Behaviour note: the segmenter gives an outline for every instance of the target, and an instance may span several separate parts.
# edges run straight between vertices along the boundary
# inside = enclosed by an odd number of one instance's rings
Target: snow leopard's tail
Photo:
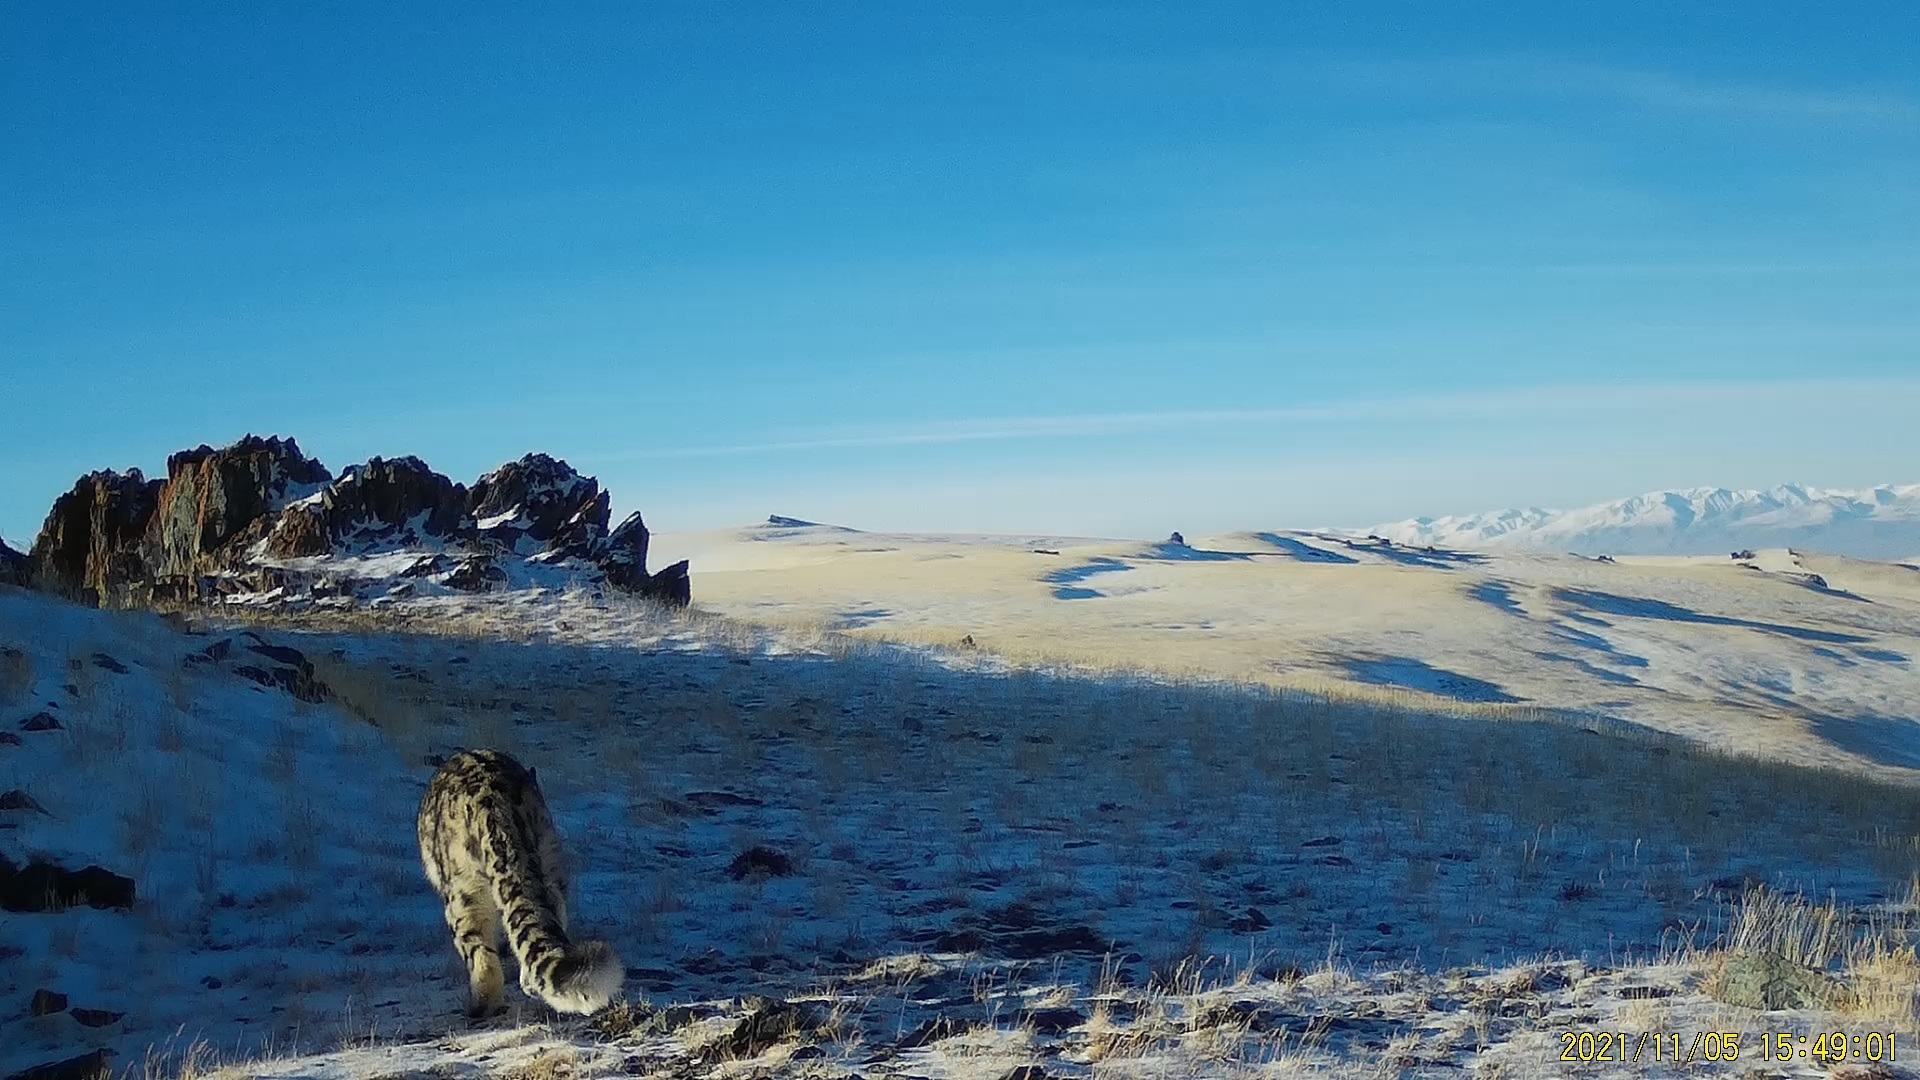
[[[567,936],[561,898],[544,886],[529,856],[534,837],[513,835],[504,829],[487,830],[488,876],[510,949],[518,963],[521,988],[559,1012],[589,1014],[606,1006],[623,986],[624,966],[608,942],[594,940],[572,943]],[[518,833],[524,828],[516,815],[510,815]]]

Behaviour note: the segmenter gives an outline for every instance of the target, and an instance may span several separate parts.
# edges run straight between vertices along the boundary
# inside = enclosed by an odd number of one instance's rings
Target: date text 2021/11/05
[[[1794,1061],[1799,1060],[1893,1062],[1896,1055],[1895,1032],[1870,1032],[1854,1035],[1839,1031],[1804,1034],[1787,1032],[1751,1033],[1706,1031],[1694,1033],[1690,1038],[1678,1032],[1562,1031],[1562,1062],[1615,1062],[1629,1064],[1660,1062],[1732,1062],[1740,1059],[1743,1041],[1750,1052],[1767,1061]]]

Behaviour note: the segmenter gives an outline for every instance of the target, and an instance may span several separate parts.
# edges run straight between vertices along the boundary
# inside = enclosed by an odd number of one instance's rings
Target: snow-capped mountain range
[[[1374,526],[1365,531],[1404,544],[1617,554],[1712,554],[1738,549],[1788,546],[1869,559],[1908,559],[1920,554],[1920,484],[1885,485],[1864,489],[1821,489],[1789,484],[1765,490],[1698,488],[1654,492],[1576,509],[1513,509],[1437,518],[1416,518]]]

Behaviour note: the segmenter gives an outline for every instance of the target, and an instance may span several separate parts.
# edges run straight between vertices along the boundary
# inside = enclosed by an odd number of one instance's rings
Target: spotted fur
[[[624,966],[604,941],[571,942],[567,934],[567,872],[558,836],[533,771],[498,750],[477,750],[455,753],[431,778],[416,825],[426,876],[443,901],[446,919],[470,976],[468,1013],[481,1017],[504,1009],[502,945],[507,945],[517,963],[522,991],[561,1012],[591,1014],[609,1003],[624,981]]]

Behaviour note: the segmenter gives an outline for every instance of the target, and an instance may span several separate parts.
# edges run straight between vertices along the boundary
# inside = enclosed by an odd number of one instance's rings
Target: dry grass
[[[492,1073],[499,1080],[569,1080],[578,1075],[580,1066],[578,1054],[569,1048],[542,1052],[528,1063]]]
[[[1865,913],[1831,901],[1816,903],[1760,886],[1749,887],[1733,907],[1726,926],[1711,950],[1688,958],[1708,971],[1710,984],[1720,958],[1738,952],[1772,952],[1814,969],[1832,972],[1844,982],[1853,995],[1839,1010],[1846,1018],[1888,1024],[1902,1031],[1920,1034],[1920,961],[1912,942],[1920,916],[1920,881],[1913,881],[1903,902],[1884,912]]]

